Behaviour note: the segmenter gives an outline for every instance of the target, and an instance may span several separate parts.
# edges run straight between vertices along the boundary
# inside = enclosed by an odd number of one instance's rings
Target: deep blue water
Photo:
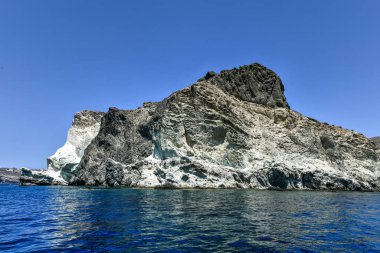
[[[275,252],[380,252],[380,193],[340,192],[303,192],[299,191],[285,192],[242,190],[166,190],[85,188],[73,187],[23,187],[12,185],[0,185],[0,252],[104,252],[108,251],[131,252]]]

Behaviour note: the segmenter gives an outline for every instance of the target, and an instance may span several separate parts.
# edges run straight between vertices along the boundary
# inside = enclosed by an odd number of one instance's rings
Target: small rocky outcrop
[[[26,186],[35,185],[67,185],[67,182],[62,179],[59,174],[48,170],[33,170],[26,168],[21,168],[21,175],[19,179],[20,185]]]
[[[286,190],[293,189],[322,190],[380,190],[380,149],[375,143],[359,133],[319,122],[290,109],[284,94],[284,87],[279,77],[272,71],[259,64],[253,64],[219,73],[209,72],[194,84],[174,93],[159,103],[147,103],[135,110],[123,110],[112,108],[102,116],[98,132],[84,150],[79,163],[68,170],[64,170],[66,162],[59,164],[55,169],[69,185],[90,185],[171,188],[246,188]]]
[[[47,185],[51,184],[58,185],[67,185],[67,183],[70,179],[72,174],[81,160],[85,149],[96,136],[98,134],[101,120],[104,114],[103,112],[98,112],[85,110],[75,114],[72,126],[69,130],[65,145],[57,150],[56,153],[47,159],[48,170],[34,171],[24,168],[21,171],[20,183],[23,185]]]
[[[19,169],[15,168],[0,168],[0,183],[11,184],[18,184],[19,182],[20,177],[21,173]]]
[[[281,80],[274,72],[259,64],[255,63],[250,65],[244,66],[230,70],[225,70],[218,74],[214,72],[209,72],[197,82],[206,81],[214,85],[215,85],[226,93],[235,97],[243,101],[259,104],[271,107],[282,107],[289,108],[289,106],[284,95],[284,87]]]

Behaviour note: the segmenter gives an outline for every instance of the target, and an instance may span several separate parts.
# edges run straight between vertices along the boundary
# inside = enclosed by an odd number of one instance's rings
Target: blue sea
[[[74,187],[23,187],[15,185],[0,185],[0,252],[156,252],[380,252],[380,193],[291,191],[287,192],[243,190],[187,190],[117,189]]]

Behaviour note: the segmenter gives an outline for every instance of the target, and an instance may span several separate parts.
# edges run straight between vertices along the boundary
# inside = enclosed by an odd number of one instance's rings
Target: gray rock
[[[20,169],[16,168],[0,168],[0,183],[11,184],[32,185],[32,183],[28,183],[27,180],[24,182],[25,177],[31,176],[34,175],[38,175],[42,172],[43,174],[43,170],[34,170],[23,168]],[[45,179],[45,185],[49,185],[54,184],[53,180],[49,181],[48,183]],[[41,175],[39,179],[42,179]],[[36,181],[36,178],[32,179]]]
[[[18,184],[21,173],[19,169],[15,168],[0,168],[0,183],[13,184]]]
[[[102,119],[99,133],[87,148],[83,157],[75,172],[72,184],[105,185],[113,185],[115,180],[120,184],[123,178],[114,178],[116,173],[111,173],[111,169],[120,170],[120,165],[133,164],[147,157],[151,154],[152,146],[152,139],[150,125],[149,123],[157,107],[157,103],[145,103],[144,106],[135,110],[120,110],[116,108],[110,108]],[[115,162],[120,164],[116,166]]]
[[[236,97],[244,101],[251,102],[272,107],[282,107],[289,108],[288,104],[284,95],[284,87],[280,78],[272,71],[257,63],[255,63],[250,65],[244,66],[230,70],[225,70],[218,74],[214,72],[208,72],[203,79],[199,81],[205,80],[215,85],[227,93]]]
[[[27,168],[21,168],[21,175],[19,179],[20,185],[26,186],[35,185],[64,185],[61,180],[57,180],[54,176],[48,174],[46,170],[31,170]]]

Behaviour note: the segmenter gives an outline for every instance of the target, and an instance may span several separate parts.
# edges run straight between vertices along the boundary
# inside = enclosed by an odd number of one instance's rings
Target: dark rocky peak
[[[105,114],[104,112],[100,112],[87,110],[83,110],[75,114],[74,119],[72,125],[76,127],[83,127],[90,126],[96,123],[96,122],[100,122],[100,120],[104,115]]]
[[[244,101],[265,105],[271,107],[282,107],[289,108],[289,106],[284,95],[284,87],[280,78],[271,70],[257,63],[243,66],[229,70],[223,70],[218,74],[212,71],[208,72],[204,77],[197,81],[206,81],[218,86],[218,87],[232,95]]]

